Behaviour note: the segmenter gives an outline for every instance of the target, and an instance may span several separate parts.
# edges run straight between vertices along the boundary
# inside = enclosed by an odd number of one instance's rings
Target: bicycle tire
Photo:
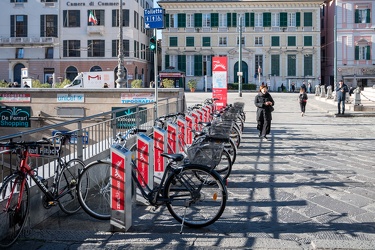
[[[57,187],[58,196],[66,191],[66,194],[58,199],[58,203],[61,210],[68,215],[73,214],[79,211],[81,207],[77,196],[78,196],[77,188],[79,176],[85,167],[85,163],[81,160],[77,159],[72,159],[66,163],[61,172],[58,178]],[[82,181],[82,185],[84,185],[83,181],[85,180],[84,178]],[[88,184],[87,179],[86,180],[86,185]]]
[[[241,134],[237,127],[235,126],[233,126],[231,131],[230,132],[230,138],[234,141],[237,148],[238,148],[241,142]]]
[[[109,220],[111,216],[110,196],[111,192],[110,188],[111,184],[111,168],[112,164],[108,161],[98,161],[89,164],[82,172],[78,181],[78,199],[81,206],[86,213],[95,218],[101,220]]]
[[[227,181],[225,181],[230,175],[232,168],[232,160],[230,155],[228,151],[224,148],[222,154],[221,159],[218,165],[215,166],[214,169],[220,175],[224,182],[224,183]]]
[[[229,142],[224,144],[224,148],[227,150],[231,157],[232,162],[232,166],[235,163],[237,154],[237,146],[236,146],[234,141],[230,137]]]
[[[24,183],[21,205],[19,210],[17,212],[18,199],[20,192],[21,188],[21,184],[25,177],[20,174],[13,174],[5,179],[1,188],[0,189],[0,200],[2,200],[0,211],[0,247],[3,248],[11,246],[19,237],[25,225],[27,220],[30,207],[30,191],[28,182],[26,180]],[[13,190],[14,185],[17,185],[12,194],[11,190]],[[9,201],[9,206],[7,209],[5,206]]]
[[[163,196],[169,200],[166,205],[171,215],[179,222],[193,228],[199,228],[207,226],[218,220],[221,216],[225,208],[227,199],[227,191],[222,179],[217,172],[212,170],[206,166],[194,164],[187,164],[182,167],[181,171],[176,171],[169,176],[165,184]],[[197,172],[199,176],[206,176],[204,181],[199,180],[197,177]],[[207,184],[206,181],[215,182],[215,185]]]

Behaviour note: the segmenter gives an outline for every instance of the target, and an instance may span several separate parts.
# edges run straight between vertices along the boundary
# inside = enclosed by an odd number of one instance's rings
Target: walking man
[[[339,85],[336,90],[336,94],[338,103],[338,115],[343,114],[344,114],[345,110],[345,106],[346,94],[348,92],[348,88],[346,84],[342,81],[344,80],[340,80],[339,83]],[[341,110],[340,108],[341,106]]]

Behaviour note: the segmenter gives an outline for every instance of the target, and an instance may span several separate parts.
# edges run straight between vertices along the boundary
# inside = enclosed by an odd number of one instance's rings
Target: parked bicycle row
[[[58,164],[51,184],[39,178],[35,168],[29,165],[29,157],[43,157],[36,148],[55,145],[51,140],[45,139],[35,142],[10,142],[0,144],[3,149],[15,152],[19,159],[16,169],[4,179],[0,192],[1,209],[0,214],[0,246],[5,247],[14,243],[20,235],[30,212],[30,178],[43,193],[43,207],[47,209],[57,204],[66,214],[76,213],[81,207],[90,215],[98,219],[110,220],[116,225],[117,221],[112,219],[121,209],[128,222],[119,222],[127,230],[131,224],[131,203],[139,197],[155,208],[165,204],[170,213],[181,225],[181,233],[184,225],[191,227],[202,227],[210,225],[219,219],[225,208],[228,195],[225,184],[236,158],[237,148],[241,142],[241,134],[245,117],[243,110],[243,103],[236,103],[218,111],[215,107],[213,99],[207,99],[204,104],[191,107],[186,114],[172,114],[157,118],[152,130],[129,129],[124,134],[118,134],[111,148],[111,160],[102,160],[85,165],[79,158],[64,162],[61,147],[69,136],[69,133],[57,135],[60,141],[57,157]],[[138,142],[129,146],[126,141],[135,136]]]

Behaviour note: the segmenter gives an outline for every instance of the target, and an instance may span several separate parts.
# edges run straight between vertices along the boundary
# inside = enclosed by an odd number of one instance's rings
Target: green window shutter
[[[271,13],[263,13],[263,27],[271,27]]]
[[[166,69],[169,68],[170,64],[170,56],[169,55],[165,55],[165,67]]]
[[[180,70],[184,72],[186,72],[186,55],[178,55],[178,70]]]
[[[371,23],[371,16],[370,13],[371,15],[371,10],[369,9],[367,9],[366,18],[366,23]]]
[[[255,14],[254,13],[250,13],[250,27],[254,27],[255,25]]]
[[[312,57],[313,59],[312,55],[307,55],[309,56],[304,56],[304,76],[312,76],[313,72],[312,71],[313,67],[312,62]]]
[[[232,13],[232,27],[237,27],[237,13]]]
[[[271,46],[280,46],[279,37],[277,36],[272,36],[271,39]]]
[[[232,17],[231,13],[227,13],[227,27],[232,27],[232,23],[231,19]]]
[[[304,46],[312,46],[312,36],[305,36],[304,39]]]
[[[219,25],[219,14],[217,13],[211,13],[211,27],[218,27]]]
[[[287,13],[280,13],[280,27],[287,27]]]
[[[182,13],[179,13],[178,16],[178,28],[185,28],[186,26],[186,14]]]
[[[296,27],[300,27],[300,23],[302,23],[300,21],[301,17],[301,13],[300,12],[296,12]]]
[[[275,76],[280,76],[280,55],[271,55],[271,74],[272,76],[277,75]]]
[[[355,46],[355,60],[359,60],[359,46]]]
[[[165,14],[165,27],[168,28],[170,27],[169,22],[169,16],[170,18],[169,14]]]
[[[44,19],[45,21],[45,17],[46,16],[42,15],[40,17],[40,37],[45,37],[45,33],[44,31],[45,27],[44,23],[45,23]]]
[[[366,50],[367,48],[366,53],[366,60],[371,60],[370,55],[371,50],[370,52],[370,46],[367,46]]]
[[[296,46],[296,37],[294,36],[288,36],[288,46]]]
[[[194,55],[194,76],[202,76],[203,74],[203,59],[202,55]]]
[[[194,47],[194,37],[186,37],[186,46],[189,47]]]
[[[245,13],[245,27],[250,27],[250,13]]]
[[[202,47],[210,47],[211,45],[210,41],[210,37],[203,37],[202,40]]]
[[[201,28],[202,26],[202,14],[200,13],[195,13],[194,16],[194,26],[197,28]]]
[[[177,37],[170,37],[169,40],[169,46],[172,47],[177,47],[178,45],[178,41]]]
[[[304,14],[304,25],[305,27],[309,27],[313,26],[312,21],[312,14],[311,12],[307,12],[305,13]]]
[[[355,23],[360,23],[359,16],[359,10],[356,9],[355,12]]]

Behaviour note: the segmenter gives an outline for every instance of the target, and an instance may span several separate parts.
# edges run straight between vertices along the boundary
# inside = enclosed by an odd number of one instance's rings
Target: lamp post
[[[337,0],[334,0],[334,5],[335,3],[334,10],[334,85],[336,89],[337,83]]]
[[[124,59],[123,50],[123,8],[122,10],[123,1],[121,0],[119,0],[119,38],[118,47],[119,45],[118,54],[118,66],[117,77],[118,77],[116,81],[117,85],[116,87],[119,88],[123,88],[126,82],[126,81],[124,78],[124,72],[123,63]]]
[[[239,19],[239,58],[238,67],[238,71],[237,76],[238,74],[238,78],[239,86],[238,84],[239,92],[239,97],[242,97],[242,16],[240,16]]]

